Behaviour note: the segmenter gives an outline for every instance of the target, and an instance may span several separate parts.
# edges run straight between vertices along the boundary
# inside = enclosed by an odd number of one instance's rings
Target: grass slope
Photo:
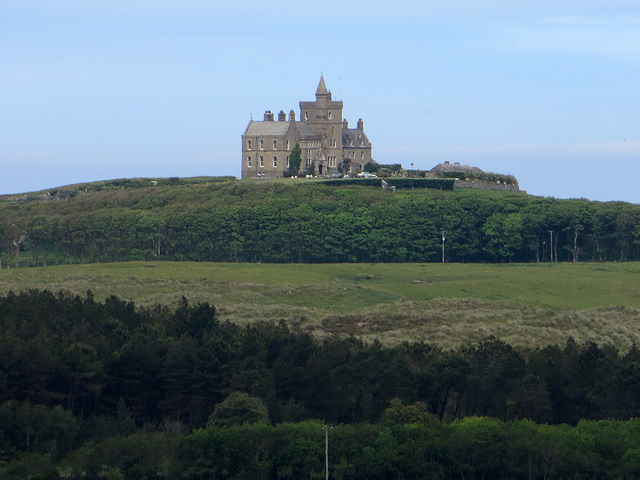
[[[174,304],[184,294],[191,302],[206,301],[217,306],[221,318],[242,324],[256,320],[284,320],[320,335],[354,335],[367,340],[377,339],[386,344],[420,340],[448,347],[476,341],[492,334],[514,345],[531,346],[564,343],[569,336],[581,342],[610,343],[623,350],[640,341],[640,294],[636,286],[640,277],[640,263],[596,264],[339,264],[307,265],[147,262],[111,263],[0,270],[0,294],[30,288],[65,289],[83,296],[90,289],[100,301],[111,294],[135,301],[137,305]]]

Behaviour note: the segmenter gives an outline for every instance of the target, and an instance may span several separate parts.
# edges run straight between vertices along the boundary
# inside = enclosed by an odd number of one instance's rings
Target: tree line
[[[214,307],[205,303],[190,305],[184,298],[176,308],[161,306],[141,308],[113,296],[98,302],[90,292],[84,297],[63,293],[32,290],[0,296],[0,471],[40,461],[45,465],[82,464],[82,472],[114,463],[121,472],[127,471],[118,452],[144,451],[140,458],[159,469],[151,448],[164,452],[172,445],[181,452],[185,466],[203,468],[182,478],[258,478],[244,463],[265,454],[265,478],[298,478],[299,471],[278,470],[273,462],[278,449],[295,448],[277,436],[288,429],[304,429],[313,418],[341,427],[354,436],[348,441],[358,445],[359,428],[371,428],[361,462],[379,466],[360,474],[345,464],[343,478],[398,478],[403,458],[416,452],[407,435],[438,439],[434,445],[456,438],[455,429],[474,424],[489,432],[489,440],[476,439],[464,448],[505,448],[503,442],[514,425],[532,429],[521,448],[535,449],[534,471],[543,467],[545,447],[555,455],[577,438],[579,429],[589,425],[590,435],[607,435],[602,441],[589,437],[584,441],[586,467],[606,472],[608,467],[593,451],[621,469],[627,460],[638,466],[640,449],[625,441],[626,428],[639,432],[634,418],[640,416],[640,352],[635,346],[622,354],[609,345],[567,343],[534,349],[516,349],[494,337],[449,351],[424,343],[406,343],[393,347],[364,343],[355,338],[329,337],[320,341],[284,323],[259,322],[243,327],[218,320]],[[465,478],[479,474],[478,465],[452,466],[457,462],[487,461],[485,475],[518,479],[525,471],[508,476],[503,453],[496,453],[491,461],[452,448],[434,455],[435,478]],[[384,441],[407,450],[395,459],[382,457]],[[240,451],[205,455],[202,450],[214,448],[218,444]],[[228,411],[238,394],[244,395],[244,409]],[[263,426],[228,431],[224,429],[252,422]],[[410,423],[424,424],[425,431],[405,430]],[[308,442],[317,443],[301,434],[300,456]],[[264,443],[246,444],[245,435],[258,440],[264,434]],[[618,469],[615,478],[636,478]],[[394,432],[387,429],[388,421],[403,427]],[[135,468],[125,478],[143,478]]]
[[[445,262],[493,262],[620,261],[640,259],[640,205],[618,202],[594,202],[582,199],[565,200],[535,197],[519,193],[479,191],[439,191],[427,189],[402,189],[392,194],[379,188],[356,185],[326,184],[292,181],[261,183],[230,181],[207,184],[124,187],[70,194],[64,191],[0,203],[0,260],[3,266],[17,266],[158,259],[199,261],[328,263],[337,262],[441,262],[443,235]]]
[[[505,422],[487,417],[467,417],[447,424],[421,419],[396,420],[393,415],[375,424],[339,425],[329,428],[329,478],[369,480],[410,478],[420,480],[462,480],[491,478],[496,480],[613,479],[633,480],[640,477],[640,424],[638,418],[623,422],[614,420],[582,421],[576,426],[537,424],[527,419]],[[5,480],[32,478],[55,480],[62,478],[124,480],[155,479],[198,480],[208,479],[233,480],[265,479],[284,480],[304,478],[321,480],[325,478],[325,424],[316,420],[272,425],[262,422],[220,427],[211,425],[189,433],[168,422],[159,429],[131,431],[115,426],[107,437],[105,431],[61,456],[50,453],[75,441],[82,427],[69,416],[67,423],[46,423],[40,426],[41,441],[10,461],[0,461],[0,473]],[[21,406],[23,411],[16,414],[24,423],[27,409]],[[416,405],[400,407],[414,411]],[[57,433],[59,440],[52,440]]]

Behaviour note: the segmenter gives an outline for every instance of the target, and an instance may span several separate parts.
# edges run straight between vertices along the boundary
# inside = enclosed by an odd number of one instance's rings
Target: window
[[[260,167],[264,167],[264,157],[262,156],[260,156]]]
[[[290,144],[289,145],[289,140],[286,140],[285,145],[285,149],[288,150],[289,150]]]
[[[247,140],[247,149],[250,150],[252,149],[252,144],[251,140]]]
[[[328,119],[331,120],[332,118],[332,113],[330,110],[328,113]]]
[[[273,167],[277,167],[277,158],[275,155],[273,158]]]
[[[308,121],[308,114],[306,111],[304,114],[304,120],[307,121]]]
[[[264,148],[264,144],[263,140],[259,140],[259,144],[260,150],[263,150]]]
[[[364,159],[364,152],[361,152],[361,159]]]
[[[290,168],[290,156],[287,156],[286,159],[286,168]]]
[[[334,133],[335,133],[335,127],[333,124],[331,127],[331,132]]]
[[[275,139],[273,142],[273,149],[276,150],[277,148],[277,142]]]
[[[252,158],[253,157],[249,156],[247,158],[247,166],[250,167],[252,166]]]

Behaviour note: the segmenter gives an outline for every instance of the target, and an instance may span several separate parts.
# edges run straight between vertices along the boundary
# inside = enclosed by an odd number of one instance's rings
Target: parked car
[[[339,172],[335,172],[334,174],[333,172],[332,178],[342,178],[342,176]]]
[[[362,172],[357,175],[360,178],[378,178],[377,175],[364,171],[366,172]]]

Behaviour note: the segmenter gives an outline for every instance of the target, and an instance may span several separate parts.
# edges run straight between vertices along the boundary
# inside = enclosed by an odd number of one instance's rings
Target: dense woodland
[[[244,327],[217,320],[214,307],[205,303],[189,305],[185,299],[175,310],[165,307],[141,308],[113,296],[100,303],[88,292],[85,297],[34,290],[0,296],[0,477],[4,479],[43,478],[220,478],[323,478],[324,423],[331,425],[334,478],[510,478],[638,478],[640,472],[640,352],[636,347],[621,353],[606,345],[567,343],[522,351],[494,338],[448,351],[421,342],[388,348],[350,338],[329,337],[320,343],[284,323],[260,322]]]
[[[420,188],[420,183],[408,184],[392,193],[370,185],[371,179],[343,180],[322,182],[288,179],[276,182],[249,182],[223,178],[195,181],[172,179],[164,181],[124,180],[66,187],[36,194],[0,198],[0,258],[3,267],[153,259],[207,261],[258,262],[441,262],[444,231],[446,262],[624,261],[640,259],[640,205],[618,202],[594,202],[582,199],[565,200],[535,197],[521,193]]]

